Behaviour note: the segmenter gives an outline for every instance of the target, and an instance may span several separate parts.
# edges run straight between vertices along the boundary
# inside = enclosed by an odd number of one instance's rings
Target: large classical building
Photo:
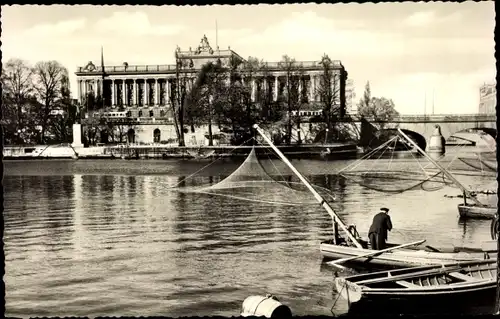
[[[484,83],[480,88],[480,95],[479,108],[478,113],[483,114],[495,114],[496,112],[496,85],[494,84],[488,84]]]
[[[85,67],[78,67],[76,72],[78,97],[84,108],[89,94],[103,97],[101,107],[85,111],[85,119],[81,120],[84,128],[95,118],[101,118],[128,126],[126,135],[128,143],[157,143],[177,138],[173,121],[172,105],[175,101],[177,80],[180,76],[188,82],[188,88],[192,86],[200,69],[205,63],[218,61],[227,66],[231,58],[246,63],[245,59],[229,48],[226,50],[212,49],[205,35],[197,48],[183,51],[179,48],[175,51],[176,64],[156,65],[128,65],[125,61],[122,65],[112,66],[90,62]],[[299,61],[295,63],[300,70],[299,90],[301,99],[306,106],[302,108],[301,115],[316,115],[321,109],[319,91],[319,79],[323,71],[322,66],[319,61]],[[287,74],[280,62],[268,62],[264,72],[257,71],[250,82],[253,102],[264,89],[276,101],[283,94],[287,79]],[[346,88],[347,72],[340,61],[332,61],[335,74],[338,80],[338,96],[335,102],[344,114],[346,110]],[[204,144],[205,129],[201,127],[194,133],[189,131],[185,139],[187,144]],[[101,142],[110,141],[107,133],[100,137]]]

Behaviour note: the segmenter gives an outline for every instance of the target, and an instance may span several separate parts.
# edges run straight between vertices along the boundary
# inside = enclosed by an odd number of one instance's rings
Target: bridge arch
[[[402,129],[400,130],[404,133],[414,141],[421,149],[425,150],[427,145],[427,142],[425,137],[419,133],[411,130],[406,129]],[[380,142],[384,143],[384,142],[397,135],[398,135],[398,129],[396,128],[388,128],[380,130],[379,131],[379,138]],[[401,149],[408,149],[406,146],[402,145],[398,147]]]
[[[496,128],[482,127],[473,127],[471,128],[463,129],[456,132],[453,134],[460,133],[477,133],[482,134],[480,133],[485,133],[489,135],[494,138],[496,138],[497,133],[497,129]]]
[[[450,137],[461,139],[467,143],[473,143],[472,145],[479,147],[485,147],[492,150],[496,149],[496,139],[497,131],[495,128],[481,127],[473,127],[459,130],[450,135]]]

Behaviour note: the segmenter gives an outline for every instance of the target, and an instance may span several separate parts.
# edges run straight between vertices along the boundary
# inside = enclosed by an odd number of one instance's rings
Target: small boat
[[[458,207],[459,214],[461,218],[465,218],[486,219],[494,219],[499,209],[496,207],[485,205],[479,205],[467,203],[460,203]]]
[[[444,251],[428,246],[417,248],[420,246],[401,248],[378,254],[376,250],[371,249],[368,241],[358,238],[363,248],[354,247],[343,243],[344,239],[340,237],[335,244],[332,240],[327,240],[320,243],[320,249],[324,261],[328,262],[334,260],[348,258],[352,258],[357,256],[370,255],[365,257],[360,257],[352,260],[347,263],[352,268],[361,268],[369,265],[372,269],[376,267],[380,269],[389,268],[411,267],[427,265],[437,265],[451,263],[473,261],[479,261],[496,258],[496,252],[489,252],[481,249],[465,251],[457,251],[454,249],[450,251]],[[390,243],[386,243],[387,248],[400,246],[400,244]]]
[[[386,271],[335,278],[335,290],[348,302],[349,314],[367,313],[371,314],[379,312],[386,314],[436,314],[463,313],[470,311],[475,314],[492,314],[495,303],[497,269],[496,260],[479,261],[435,266],[426,266]]]
[[[423,249],[408,249],[409,245],[387,244],[391,251],[384,252],[370,249],[367,241],[361,239],[354,225],[345,225],[338,215],[325,200],[296,169],[276,146],[272,142],[265,134],[258,125],[253,125],[256,130],[283,161],[310,191],[318,202],[328,213],[332,219],[333,229],[333,239],[321,242],[320,249],[324,259],[338,259],[349,258],[352,265],[357,265],[365,266],[368,264],[376,266],[389,267],[401,267],[429,265],[439,265],[445,263],[454,263],[464,261],[478,261],[493,258],[488,252],[478,252],[474,253],[460,252],[444,252],[434,249],[427,251]],[[339,227],[343,230],[343,235],[339,234]],[[421,242],[415,244],[421,244]]]

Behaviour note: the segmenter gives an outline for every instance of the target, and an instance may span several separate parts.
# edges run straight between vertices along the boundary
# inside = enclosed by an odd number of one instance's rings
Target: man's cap
[[[380,210],[386,212],[386,213],[390,210],[388,208],[382,207],[384,208],[380,208]]]

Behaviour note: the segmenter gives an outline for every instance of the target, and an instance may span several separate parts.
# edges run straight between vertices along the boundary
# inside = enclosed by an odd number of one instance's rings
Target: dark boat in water
[[[466,203],[462,203],[458,205],[459,214],[461,218],[465,218],[486,219],[494,219],[499,209],[496,207],[484,205],[482,206],[474,204]]]
[[[494,311],[497,269],[496,260],[479,261],[435,266],[425,266],[364,274],[335,279],[335,287],[337,291],[349,304],[349,314],[372,314],[377,313],[386,314],[456,314],[460,313],[481,314],[490,314]]]

